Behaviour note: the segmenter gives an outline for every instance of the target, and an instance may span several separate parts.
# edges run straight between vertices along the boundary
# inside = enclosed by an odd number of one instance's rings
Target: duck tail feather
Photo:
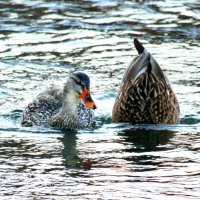
[[[138,52],[139,55],[143,53],[145,48],[143,46],[139,41],[138,39],[134,39],[134,43],[135,47]]]

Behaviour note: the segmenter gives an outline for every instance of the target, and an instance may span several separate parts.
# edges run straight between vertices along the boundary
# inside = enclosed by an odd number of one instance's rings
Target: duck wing
[[[154,124],[160,123],[173,124],[179,122],[179,117],[180,113],[178,101],[167,78],[163,72],[159,65],[155,59],[143,46],[136,38],[134,42],[135,47],[139,55],[134,58],[130,64],[125,72],[113,109],[112,114],[112,118],[113,122],[143,123]]]
[[[48,89],[47,90],[39,94],[34,101],[28,104],[23,113],[22,120],[21,124],[24,126],[48,126],[49,119],[54,115],[59,112],[59,108],[60,109],[62,105],[63,93],[61,89],[56,87]]]

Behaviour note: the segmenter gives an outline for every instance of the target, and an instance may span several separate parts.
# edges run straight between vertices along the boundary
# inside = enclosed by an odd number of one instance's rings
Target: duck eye
[[[88,92],[85,96],[86,97],[88,98],[89,96]]]
[[[81,84],[80,80],[76,79],[74,79],[76,83],[80,85]]]
[[[80,87],[84,88],[84,86],[82,82],[80,80],[73,77],[71,77],[75,82],[76,84],[82,86]]]

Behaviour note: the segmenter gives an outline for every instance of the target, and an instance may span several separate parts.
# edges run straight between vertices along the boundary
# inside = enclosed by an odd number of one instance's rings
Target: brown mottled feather
[[[171,87],[167,78],[158,64],[151,54],[145,49],[139,41],[135,39],[134,43],[137,50],[140,55],[135,58],[131,63],[127,69],[123,78],[120,89],[113,108],[112,118],[113,122],[120,122],[139,123],[158,124],[156,123],[174,124],[179,123],[179,117],[180,113],[178,101]]]

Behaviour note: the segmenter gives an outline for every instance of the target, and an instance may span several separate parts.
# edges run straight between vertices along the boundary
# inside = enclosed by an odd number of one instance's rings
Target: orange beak
[[[80,95],[80,97],[83,101],[87,108],[88,107],[90,109],[96,109],[97,108],[96,105],[92,99],[90,93],[90,91],[86,89],[84,89],[84,90]]]

